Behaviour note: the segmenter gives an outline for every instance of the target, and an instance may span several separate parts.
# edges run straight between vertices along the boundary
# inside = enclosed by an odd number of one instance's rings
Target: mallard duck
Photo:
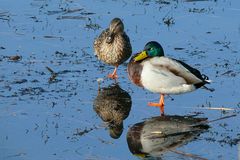
[[[159,43],[155,41],[151,41],[146,44],[143,51],[133,56],[130,61],[128,65],[128,74],[129,78],[133,83],[150,91],[156,93],[160,93],[160,99],[159,103],[155,103],[149,102],[148,105],[153,106],[160,107],[161,114],[164,114],[164,94],[180,94],[193,91],[199,88],[204,86],[206,84],[211,83],[207,76],[201,74],[198,70],[179,60],[174,59],[164,56],[164,51],[162,47]]]
[[[100,89],[97,96],[94,101],[93,106],[93,107],[95,111],[102,120],[107,123],[109,130],[110,136],[115,139],[119,138],[121,135],[123,131],[123,120],[127,118],[130,112],[132,104],[131,97],[128,93],[128,92],[124,90],[117,84],[114,84],[104,88],[100,88]]]
[[[127,35],[124,31],[124,25],[120,18],[114,18],[111,22],[109,28],[108,28],[101,33],[99,37],[95,39],[94,44],[94,49],[97,56],[100,60],[110,65],[116,66],[113,72],[113,73],[108,75],[108,77],[114,79],[118,78],[117,74],[117,70],[118,66],[124,62],[131,56],[132,50],[132,49],[129,37]]]
[[[193,116],[176,116],[178,115],[168,116],[164,116],[154,117],[133,125],[129,129],[127,133],[127,141],[129,149],[132,154],[148,159],[157,159],[157,157],[162,157],[162,153],[169,151],[173,151],[177,148],[190,142],[196,139],[202,133],[206,131],[210,127],[208,124],[207,118],[197,118]],[[177,159],[179,158],[174,158]]]

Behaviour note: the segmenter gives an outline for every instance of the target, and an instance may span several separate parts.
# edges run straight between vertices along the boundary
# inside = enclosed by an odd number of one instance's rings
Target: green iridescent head
[[[145,45],[144,50],[137,55],[134,59],[134,61],[139,61],[144,59],[148,57],[159,57],[164,56],[164,51],[162,47],[158,42],[154,41],[151,41],[149,42]]]

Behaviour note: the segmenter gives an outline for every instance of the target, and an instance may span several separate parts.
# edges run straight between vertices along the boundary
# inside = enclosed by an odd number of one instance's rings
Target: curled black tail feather
[[[206,83],[204,84],[208,84],[212,82],[209,78],[209,77],[204,74],[200,75],[202,76],[202,80]]]
[[[203,81],[204,80],[206,81],[209,80],[209,77],[204,74],[202,74]]]

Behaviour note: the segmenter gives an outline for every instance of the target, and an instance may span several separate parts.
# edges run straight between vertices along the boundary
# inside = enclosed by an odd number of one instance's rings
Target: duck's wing
[[[205,75],[200,73],[200,71],[194,68],[183,62],[179,60],[173,59],[174,60],[181,64],[183,66],[194,75],[198,78],[202,80],[203,81],[209,80],[207,79],[209,78]]]
[[[132,47],[130,41],[130,39],[126,33],[124,31],[123,36],[124,41],[126,44],[125,43],[126,48],[125,46],[126,50],[127,51],[130,53],[131,56],[132,51]]]
[[[105,41],[109,33],[109,28],[108,28],[104,30],[103,30],[99,36],[94,40],[94,43],[95,55],[100,53],[100,52],[102,45]]]
[[[166,57],[155,57],[157,58],[152,58],[151,61],[152,65],[153,65],[157,68],[164,69],[170,72],[179,77],[183,78],[186,82],[186,84],[199,84],[203,85],[207,83],[209,83],[207,78],[201,75],[200,71],[199,71],[196,69],[181,61]]]

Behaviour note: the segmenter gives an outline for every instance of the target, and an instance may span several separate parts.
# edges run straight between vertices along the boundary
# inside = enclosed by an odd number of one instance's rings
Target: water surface
[[[119,67],[119,75],[118,86],[125,92],[129,94],[131,102],[131,107],[127,117],[124,117],[122,134],[115,140],[109,134],[109,125],[94,111],[94,102],[99,95],[97,78],[103,78],[114,68],[106,65],[96,59],[92,46],[94,38],[108,25],[112,18],[119,17],[124,21],[126,31],[130,38],[134,52],[140,51],[148,41],[155,40],[161,43],[167,55],[182,60],[191,65],[210,77],[214,82],[208,87],[215,88],[214,93],[201,89],[191,93],[166,98],[166,106],[165,111],[167,115],[197,115],[212,120],[231,115],[236,114],[237,116],[210,123],[210,128],[191,142],[176,148],[177,151],[197,155],[202,158],[209,159],[239,159],[239,141],[240,137],[239,118],[240,103],[239,99],[240,45],[240,1],[234,0],[229,2],[224,0],[206,1],[193,0],[189,1],[147,0],[136,0],[129,2],[120,0],[104,1],[92,0],[88,1],[36,0],[15,1],[11,0],[0,0],[0,100],[0,160],[60,159],[139,159],[129,151],[126,136],[130,127],[149,118],[159,116],[159,110],[155,108],[150,108],[146,105],[148,101],[158,101],[159,95],[148,92],[131,84],[127,77],[126,64]],[[161,155],[161,159],[190,159],[190,157],[172,152],[166,152]],[[99,86],[105,88],[112,86],[114,81],[105,79]],[[20,56],[16,60],[10,56]],[[230,110],[218,110],[222,107]],[[52,75],[51,70],[58,75]]]

